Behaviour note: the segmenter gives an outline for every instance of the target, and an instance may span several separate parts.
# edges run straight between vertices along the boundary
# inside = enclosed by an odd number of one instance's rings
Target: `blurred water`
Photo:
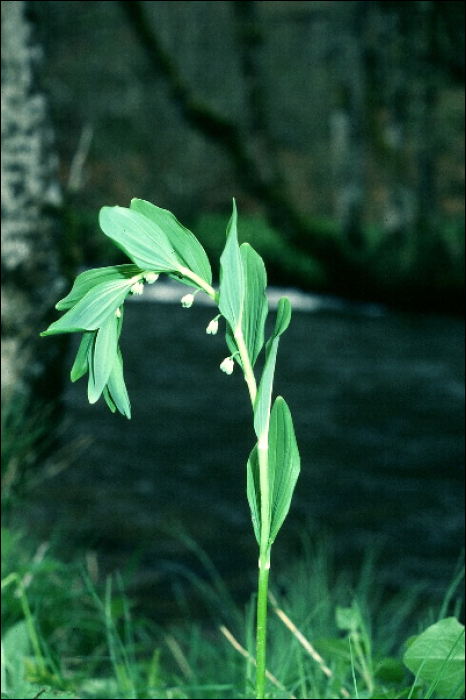
[[[396,314],[377,307],[351,305],[335,300],[294,293],[292,323],[280,342],[275,390],[286,398],[293,414],[303,465],[290,515],[274,546],[279,556],[296,551],[297,535],[305,526],[318,535],[328,532],[334,537],[338,566],[354,566],[369,547],[381,546],[380,578],[395,589],[427,581],[430,594],[442,594],[450,579],[464,539],[464,328],[460,319]],[[84,381],[68,385],[66,397],[70,436],[90,434],[94,443],[77,464],[52,481],[35,506],[46,516],[48,528],[58,523],[62,534],[70,534],[74,543],[97,548],[104,566],[124,566],[137,559],[137,592],[158,615],[170,614],[168,598],[175,582],[201,568],[182,542],[166,533],[182,525],[192,538],[207,551],[234,594],[249,593],[258,558],[245,495],[245,465],[254,441],[246,387],[238,369],[229,378],[217,368],[227,353],[223,336],[207,337],[204,330],[215,311],[198,300],[190,311],[170,302],[181,297],[178,288],[158,286],[158,301],[145,295],[141,301],[127,305],[122,340],[126,380],[133,407],[132,421],[112,415],[102,403],[88,405]]]

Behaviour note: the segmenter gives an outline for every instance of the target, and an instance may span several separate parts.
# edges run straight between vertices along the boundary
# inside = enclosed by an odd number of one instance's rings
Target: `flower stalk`
[[[268,611],[268,588],[270,565],[270,558],[271,548],[269,544],[270,522],[269,485],[268,454],[268,428],[269,424],[267,420],[266,431],[258,445],[258,451],[260,486],[261,518],[261,535],[259,561],[258,586],[256,621],[256,698],[260,700],[265,697],[266,667],[267,615]],[[241,328],[238,328],[233,335],[237,344],[242,363],[243,370],[250,396],[252,407],[254,411],[257,394],[257,384]]]
[[[226,341],[231,354],[221,362],[220,369],[228,375],[232,374],[236,363],[240,365],[248,388],[257,440],[247,463],[247,493],[255,535],[259,546],[256,646],[256,699],[264,699],[266,691],[266,660],[267,604],[271,547],[289,509],[300,466],[300,461],[290,411],[282,396],[272,401],[272,391],[279,337],[288,328],[292,308],[286,296],[279,301],[275,329],[266,344],[264,338],[265,324],[268,308],[266,293],[267,280],[264,262],[250,245],[238,243],[236,204],[227,229],[227,240],[220,261],[220,283],[218,293],[213,287],[210,263],[199,241],[168,212],[143,200],[133,199],[130,208],[103,207],[99,218],[102,231],[131,258],[132,263],[87,271],[78,276],[69,294],[57,303],[57,308],[66,312],[41,335],[81,331],[83,335],[71,373],[72,382],[88,374],[88,400],[94,404],[102,395],[111,411],[131,417],[130,403],[123,376],[123,363],[118,341],[122,330],[124,302],[129,295],[142,295],[145,283],[153,284],[163,272],[196,290],[182,296],[182,307],[191,308],[197,293],[204,291],[218,307],[220,313],[207,325],[206,334],[216,336],[222,315],[226,324]],[[260,382],[256,381],[254,367],[259,355],[264,351],[265,359]]]

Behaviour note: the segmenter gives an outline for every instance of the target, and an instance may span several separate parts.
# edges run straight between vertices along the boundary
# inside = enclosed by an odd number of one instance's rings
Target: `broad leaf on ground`
[[[428,628],[411,643],[403,658],[404,663],[413,674],[421,681],[435,686],[435,692],[439,697],[448,698],[459,698],[464,696],[465,680],[465,628],[453,616],[440,621]]]

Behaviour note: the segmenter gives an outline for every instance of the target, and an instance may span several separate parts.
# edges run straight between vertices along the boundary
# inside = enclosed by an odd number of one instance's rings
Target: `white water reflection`
[[[268,287],[267,292],[269,307],[272,311],[277,308],[279,299],[283,296],[287,296],[291,303],[293,310],[308,312],[327,311],[350,312],[372,316],[379,316],[386,313],[386,309],[382,304],[349,301],[328,295],[308,293],[297,289],[284,287]],[[181,298],[186,292],[187,286],[172,280],[158,280],[155,284],[145,286],[143,295],[130,296],[127,300],[138,302],[181,303]],[[205,306],[216,306],[207,294],[201,292],[196,295],[195,304]]]

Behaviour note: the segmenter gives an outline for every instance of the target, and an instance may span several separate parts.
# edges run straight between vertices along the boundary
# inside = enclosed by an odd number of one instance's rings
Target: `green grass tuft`
[[[203,591],[211,611],[211,620],[194,621],[185,607],[185,622],[165,629],[131,612],[134,603],[125,594],[122,578],[118,575],[101,582],[91,563],[64,565],[44,546],[32,547],[26,538],[5,529],[2,533],[2,677],[4,698],[53,697],[78,698],[245,698],[253,696],[254,674],[254,599],[242,611],[233,603],[218,573],[203,552],[187,538],[185,544],[197,552],[211,585],[193,577],[192,585]],[[451,688],[450,697],[460,697],[464,689],[460,676],[454,689],[445,679],[449,658],[458,659],[462,648],[450,649],[442,664],[435,666],[433,655],[425,664],[431,675],[413,675],[402,662],[408,635],[422,632],[434,621],[462,611],[458,592],[464,573],[458,572],[440,609],[420,609],[418,591],[407,591],[390,600],[375,594],[374,563],[365,563],[358,580],[334,575],[330,544],[324,542],[318,547],[306,540],[303,555],[295,563],[280,567],[283,572],[273,581],[269,615],[268,698],[409,698],[440,697],[436,689]]]

